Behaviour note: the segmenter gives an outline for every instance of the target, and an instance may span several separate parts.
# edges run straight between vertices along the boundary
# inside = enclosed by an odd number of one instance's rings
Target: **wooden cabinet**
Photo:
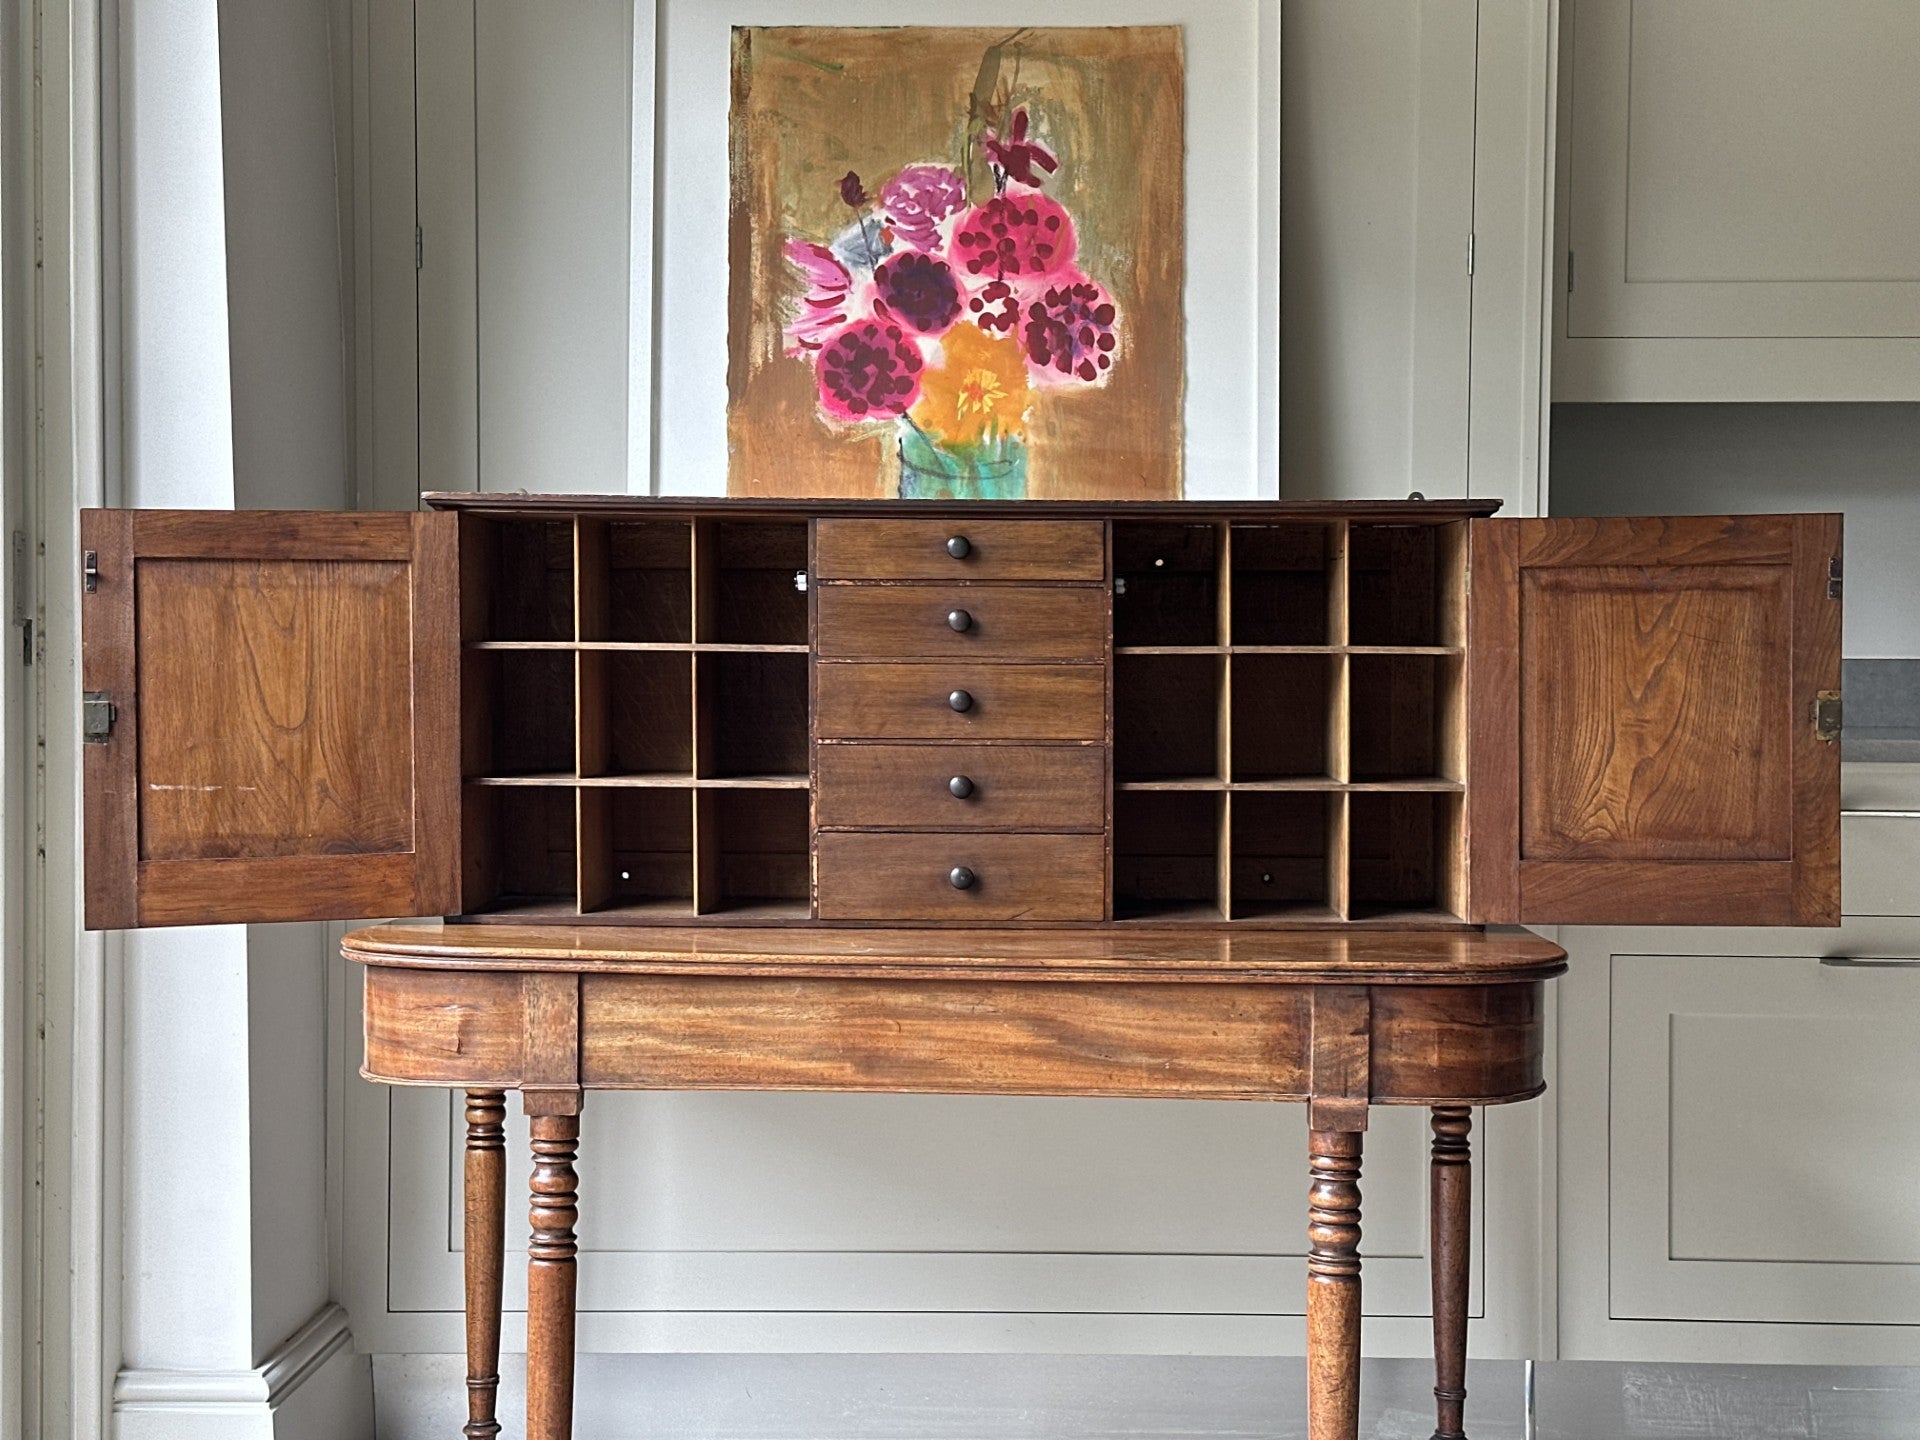
[[[1563,323],[1556,343],[1554,393],[1559,400],[1911,400],[1920,397],[1920,94],[1911,80],[1920,58],[1920,12],[1904,0],[1799,0],[1756,7],[1733,0],[1581,0],[1565,8],[1562,60]]]
[[[1392,925],[1579,921],[1829,923],[1838,915],[1838,760],[1820,698],[1838,690],[1837,516],[1494,521],[1486,503],[1306,505],[1278,502],[984,505],[442,496],[428,515],[88,513],[85,678],[99,732],[87,748],[89,924],[104,926],[431,913],[609,922]]]

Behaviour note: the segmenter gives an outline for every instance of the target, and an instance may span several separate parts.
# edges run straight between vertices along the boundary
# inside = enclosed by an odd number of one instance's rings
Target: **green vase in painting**
[[[944,500],[1018,500],[1027,496],[1027,448],[1022,440],[1004,432],[964,445],[944,444],[928,432],[903,423],[897,449],[900,470],[898,494],[901,498]]]

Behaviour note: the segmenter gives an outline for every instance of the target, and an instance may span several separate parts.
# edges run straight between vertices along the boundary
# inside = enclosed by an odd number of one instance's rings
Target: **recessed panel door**
[[[82,516],[86,922],[90,928],[357,918],[445,913],[457,908],[458,816],[457,530],[454,515],[100,510]]]
[[[1485,520],[1472,522],[1469,638],[1471,915],[1484,923],[1835,924],[1839,913],[1839,822],[1840,516],[1788,516]]]

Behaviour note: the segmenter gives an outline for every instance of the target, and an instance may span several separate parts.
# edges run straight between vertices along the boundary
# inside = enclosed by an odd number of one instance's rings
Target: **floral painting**
[[[942,27],[743,27],[734,29],[730,141],[729,488],[734,494],[935,498],[1170,498],[1183,491],[1184,62],[1177,26],[1003,29]]]

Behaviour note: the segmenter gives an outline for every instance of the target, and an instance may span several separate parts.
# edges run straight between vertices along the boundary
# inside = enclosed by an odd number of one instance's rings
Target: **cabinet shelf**
[[[465,642],[463,648],[470,651],[531,651],[688,654],[692,653],[809,654],[810,647],[804,644],[696,642],[677,641],[655,642],[623,641],[512,641],[481,640]]]
[[[1158,901],[1129,897],[1124,900],[1116,897],[1114,918],[1117,922],[1147,925],[1219,924],[1224,918],[1218,906],[1204,901]]]
[[[1456,645],[1248,644],[1228,644],[1160,645],[1136,645],[1116,646],[1113,653],[1117,656],[1241,655],[1408,655],[1451,656],[1464,654],[1464,647]]]
[[[1204,526],[1114,521],[1115,596],[1113,874],[1115,915],[1279,924],[1323,924],[1359,917],[1390,925],[1412,915],[1451,920],[1464,864],[1465,526],[1348,522]]]

